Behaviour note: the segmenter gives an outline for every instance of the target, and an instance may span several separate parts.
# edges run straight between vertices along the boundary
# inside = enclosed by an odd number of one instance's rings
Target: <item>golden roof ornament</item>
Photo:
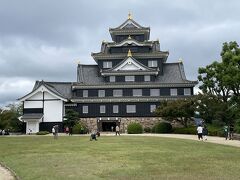
[[[128,19],[132,19],[132,15],[130,11],[128,14]]]
[[[77,64],[80,64],[80,60],[77,60]]]
[[[130,35],[129,34],[128,39],[132,39]]]
[[[130,48],[128,51],[127,57],[132,57],[132,54]]]

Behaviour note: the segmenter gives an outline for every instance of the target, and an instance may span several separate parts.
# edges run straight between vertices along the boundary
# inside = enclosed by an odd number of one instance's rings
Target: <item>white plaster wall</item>
[[[47,92],[45,92],[44,95],[44,99],[57,99],[56,96],[54,96],[51,94]]]
[[[30,128],[32,132],[31,133],[35,133],[39,132],[39,122],[37,121],[38,122],[34,121],[28,121],[26,125],[27,125],[26,128],[26,134],[30,133],[30,132]]]
[[[62,112],[63,106],[63,101],[61,100],[56,101],[56,100],[54,101],[45,101],[44,104],[44,120],[42,121],[47,122],[62,122],[63,110]]]
[[[27,99],[29,100],[38,100],[43,99],[43,93],[42,92],[38,92],[32,96]]]
[[[43,105],[42,101],[24,101],[24,108],[42,108],[43,106]]]

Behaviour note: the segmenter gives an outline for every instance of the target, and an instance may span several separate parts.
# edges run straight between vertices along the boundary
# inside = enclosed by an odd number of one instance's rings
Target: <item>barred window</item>
[[[150,89],[150,96],[160,96],[160,89]]]
[[[103,68],[112,68],[112,62],[110,61],[107,61],[103,62]]]
[[[124,94],[123,93],[122,89],[114,89],[113,92],[113,96],[116,97],[120,97]]]
[[[150,105],[150,111],[151,113],[155,111],[156,107],[156,105]]]
[[[106,111],[106,106],[104,105],[100,105],[100,113],[105,113]]]
[[[142,96],[142,89],[133,89],[133,96]]]
[[[184,88],[184,95],[187,96],[191,95],[191,89],[189,88]]]
[[[83,97],[88,97],[88,90],[83,90]]]
[[[82,106],[82,112],[83,114],[87,114],[88,112],[88,106]]]
[[[98,90],[98,97],[105,97],[105,90]]]
[[[126,108],[127,113],[136,113],[136,105],[127,105]]]
[[[150,75],[145,75],[144,78],[145,83],[146,82],[150,81]]]
[[[116,80],[115,76],[110,76],[109,79],[110,82],[115,82]]]
[[[119,106],[117,105],[113,105],[113,113],[119,113]]]
[[[148,63],[148,67],[157,67],[158,65],[157,61],[155,60],[149,60]]]
[[[125,76],[125,82],[131,82],[135,81],[135,76]]]
[[[177,96],[177,89],[170,89],[170,95],[173,96]]]

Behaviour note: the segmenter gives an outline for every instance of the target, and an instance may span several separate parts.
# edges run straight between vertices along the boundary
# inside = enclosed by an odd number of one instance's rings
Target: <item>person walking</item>
[[[225,139],[226,141],[228,138],[228,132],[229,134],[228,126],[226,124],[223,128]]]
[[[90,141],[94,140],[97,141],[96,135],[96,131],[94,130],[92,130],[90,137]]]
[[[56,138],[56,131],[54,125],[52,128],[52,133],[55,140]]]
[[[203,127],[200,125],[199,124],[197,130],[198,138],[199,140],[203,140],[202,134],[203,132]]]
[[[120,129],[118,125],[116,127],[116,136],[118,134],[120,137]]]
[[[207,140],[208,130],[206,125],[204,125],[203,130],[202,134],[203,132],[203,136],[204,140]]]
[[[232,123],[229,128],[229,140],[233,140],[233,139],[234,125]]]
[[[73,128],[71,127],[69,127],[69,136],[72,136],[73,132]]]

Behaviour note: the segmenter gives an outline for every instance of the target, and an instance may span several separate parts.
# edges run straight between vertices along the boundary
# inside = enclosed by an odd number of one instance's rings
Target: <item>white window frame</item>
[[[88,106],[82,106],[82,113],[84,114],[88,114]]]
[[[119,105],[113,105],[113,112],[114,114],[119,113]]]
[[[106,106],[104,105],[100,105],[100,113],[102,114],[106,113]]]
[[[88,90],[83,90],[83,97],[88,97]]]
[[[98,97],[105,97],[105,90],[98,90]]]
[[[191,94],[191,88],[184,88],[184,95],[186,96],[190,96]]]
[[[144,75],[144,81],[146,82],[150,82],[151,80],[151,76],[149,75]]]
[[[157,60],[149,60],[148,63],[148,67],[158,67],[158,63]]]
[[[112,68],[112,61],[104,61],[103,64],[103,68]]]
[[[116,76],[109,76],[109,82],[116,82]]]
[[[125,76],[125,82],[134,82],[135,80],[135,76]]]
[[[160,89],[150,89],[150,96],[160,96]],[[157,93],[157,94],[154,93],[158,92]]]
[[[114,89],[113,92],[113,97],[122,97],[123,95],[123,90],[121,89]],[[122,92],[118,94],[118,93],[115,92]]]
[[[178,94],[177,89],[175,87],[174,89],[170,89],[170,96],[177,96]]]
[[[151,104],[153,105],[150,105],[150,112],[153,113],[156,109],[157,106],[155,104]]]
[[[142,96],[142,89],[134,89],[132,90],[133,94],[134,97],[138,97]]]
[[[129,113],[136,113],[136,105],[126,105],[126,112]]]

